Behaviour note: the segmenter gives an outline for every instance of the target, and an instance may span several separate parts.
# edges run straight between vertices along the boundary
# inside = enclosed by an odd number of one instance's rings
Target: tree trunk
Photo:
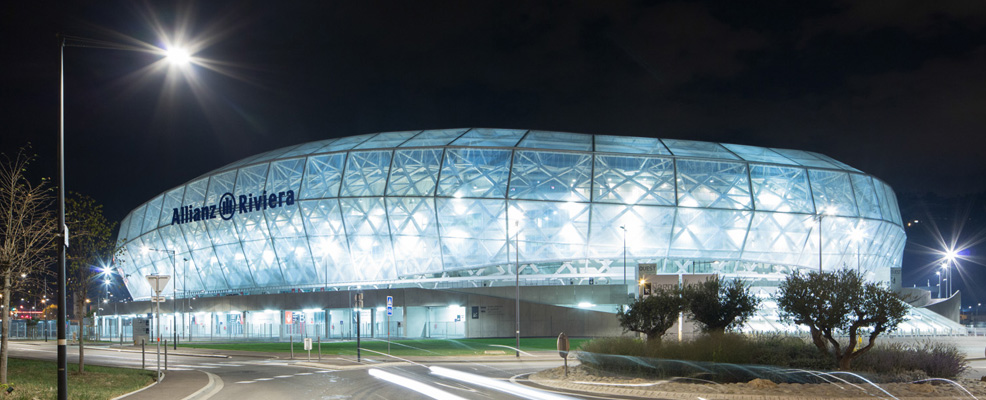
[[[841,371],[850,371],[851,367],[851,361],[855,358],[855,354],[851,355],[850,354],[846,354],[838,359],[838,369]]]
[[[4,384],[8,383],[7,377],[8,367],[8,346],[10,327],[11,325],[9,316],[11,291],[10,286],[9,277],[4,278],[2,294],[3,294],[2,304],[3,304],[2,310],[3,312],[2,319],[2,340],[0,340],[0,383]]]
[[[658,342],[660,341],[662,336],[663,336],[663,332],[648,332],[646,333],[647,337],[647,342],[649,342],[653,341]]]
[[[84,325],[85,315],[84,311],[85,305],[84,300],[76,293],[74,297],[76,308],[76,315],[79,321],[78,344],[78,373],[84,373]]]

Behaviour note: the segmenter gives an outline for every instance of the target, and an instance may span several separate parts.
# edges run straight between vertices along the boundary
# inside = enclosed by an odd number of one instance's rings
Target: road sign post
[[[390,318],[393,314],[393,296],[387,296],[387,333],[388,355],[391,351],[390,340]]]
[[[363,308],[363,293],[358,293],[355,295],[356,311],[356,333],[357,355],[357,362],[361,362],[360,342],[361,338],[360,330],[361,326],[361,321],[360,321],[362,306]]]
[[[565,375],[567,378],[568,374],[567,357],[569,353],[570,347],[569,340],[566,334],[562,332],[559,335],[557,341],[557,348],[561,357],[564,359],[564,367]]]
[[[152,297],[152,302],[154,302],[157,322],[156,323],[157,362],[157,381],[160,381],[161,377],[161,344],[160,321],[160,303],[164,301],[164,297],[160,295],[170,279],[170,276],[166,275],[148,275],[146,277],[154,294]]]

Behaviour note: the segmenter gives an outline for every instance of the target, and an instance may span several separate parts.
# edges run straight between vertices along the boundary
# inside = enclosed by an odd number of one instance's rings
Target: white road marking
[[[252,380],[250,381],[245,381],[235,382],[238,384],[249,384],[257,382]]]
[[[255,379],[255,381],[266,381],[273,380],[273,378],[257,378],[259,379]]]
[[[288,378],[294,376],[292,375],[282,375],[278,376],[273,377],[275,378]]]
[[[302,376],[311,375],[314,373],[297,373],[299,374],[295,374],[295,376]]]

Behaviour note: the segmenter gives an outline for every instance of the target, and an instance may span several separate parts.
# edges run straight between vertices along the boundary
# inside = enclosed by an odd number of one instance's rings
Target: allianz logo
[[[295,204],[295,192],[291,190],[268,194],[265,190],[258,196],[254,196],[252,193],[236,196],[228,192],[222,195],[216,204],[201,206],[184,206],[173,208],[171,225],[220,218],[224,220],[230,220],[237,212],[243,214],[286,206]]]

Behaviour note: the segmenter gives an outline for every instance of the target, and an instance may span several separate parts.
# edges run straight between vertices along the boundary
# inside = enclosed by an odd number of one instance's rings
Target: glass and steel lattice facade
[[[121,223],[119,238],[125,251],[117,264],[123,275],[176,274],[164,293],[257,293],[298,288],[413,285],[427,287],[512,284],[518,264],[523,285],[622,283],[625,279],[624,258],[632,280],[641,263],[657,274],[714,273],[773,283],[797,269],[861,268],[868,280],[889,282],[890,268],[900,266],[905,237],[894,193],[886,183],[827,156],[813,152],[680,140],[520,130],[474,128],[380,133],[311,142],[267,152],[232,163],[165,192],[133,210]],[[134,299],[148,299],[152,292],[144,279],[129,278],[126,283]]]

